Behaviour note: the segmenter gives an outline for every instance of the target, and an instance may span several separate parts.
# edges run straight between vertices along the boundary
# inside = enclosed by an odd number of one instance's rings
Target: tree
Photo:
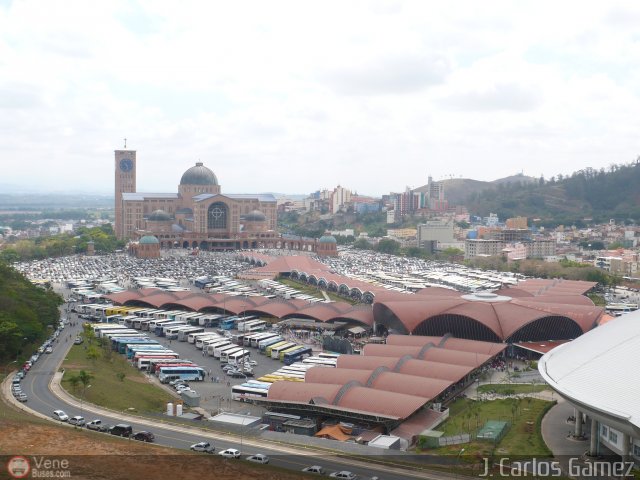
[[[382,253],[395,254],[399,253],[400,247],[400,243],[394,240],[390,239],[383,239],[379,241],[376,250]]]
[[[72,375],[68,377],[68,381],[71,386],[73,391],[75,392],[75,391],[80,383],[81,383],[81,381],[78,375]]]
[[[116,375],[116,376],[120,382],[123,382],[126,377],[125,373],[121,372],[117,372]]]
[[[77,376],[79,381],[83,386],[85,389],[89,385],[91,381],[94,377],[93,375],[89,373],[84,370],[80,370],[80,371]]]

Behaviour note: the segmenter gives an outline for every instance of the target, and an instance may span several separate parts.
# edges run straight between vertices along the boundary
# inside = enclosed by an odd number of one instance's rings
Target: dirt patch
[[[94,479],[127,480],[134,478],[145,479],[205,479],[212,478],[224,480],[248,479],[281,480],[292,480],[300,478],[298,474],[267,466],[263,467],[250,465],[243,462],[223,459],[215,455],[198,454],[111,437],[106,434],[100,434],[51,425],[30,423],[16,420],[0,419],[0,463],[5,466],[10,456],[19,455],[27,457],[32,467],[35,463],[34,457],[43,456],[48,459],[56,459],[67,460],[71,479]],[[4,478],[4,472],[0,472],[0,478]]]

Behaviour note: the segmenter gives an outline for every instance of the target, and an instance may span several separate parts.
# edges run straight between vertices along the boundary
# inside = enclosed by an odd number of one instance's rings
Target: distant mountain
[[[445,194],[450,204],[464,204],[473,215],[487,216],[491,211],[503,219],[520,215],[540,219],[542,224],[578,224],[588,217],[598,221],[604,221],[612,218],[625,221],[634,221],[640,223],[640,162],[634,162],[626,165],[611,165],[608,171],[586,168],[566,177],[561,176],[547,180],[528,177],[518,175],[492,182],[479,182],[472,180],[453,180],[445,182]]]
[[[499,185],[505,185],[518,183],[521,184],[529,184],[538,182],[538,179],[520,174],[510,176],[491,181],[483,181],[471,179],[454,178],[442,180],[445,186],[445,196],[451,205],[459,205],[464,204],[470,194],[477,194],[495,187]],[[427,191],[429,186],[425,185],[415,190],[422,191]]]

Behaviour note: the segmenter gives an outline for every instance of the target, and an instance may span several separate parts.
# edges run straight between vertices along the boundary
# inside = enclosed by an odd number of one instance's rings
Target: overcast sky
[[[340,184],[363,194],[377,195],[425,184],[430,173],[435,179],[462,177],[491,180],[521,172],[538,177],[635,160],[640,151],[640,5],[636,2],[504,1],[409,2],[377,0],[359,1],[102,1],[0,0],[0,183],[58,190],[113,192],[113,150],[127,146],[138,151],[138,191],[175,193],[182,173],[199,160],[215,172],[225,193],[279,192],[304,193]]]

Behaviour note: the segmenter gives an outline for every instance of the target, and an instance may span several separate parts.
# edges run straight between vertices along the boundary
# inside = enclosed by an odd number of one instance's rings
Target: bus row
[[[156,375],[163,384],[173,380],[180,379],[194,381],[203,381],[206,375],[205,370],[191,361],[180,359],[177,353],[163,346],[146,335],[132,330],[125,332],[112,328],[112,324],[97,324],[92,326],[95,334],[105,342],[109,342],[112,349],[126,356],[136,367],[147,371]]]

